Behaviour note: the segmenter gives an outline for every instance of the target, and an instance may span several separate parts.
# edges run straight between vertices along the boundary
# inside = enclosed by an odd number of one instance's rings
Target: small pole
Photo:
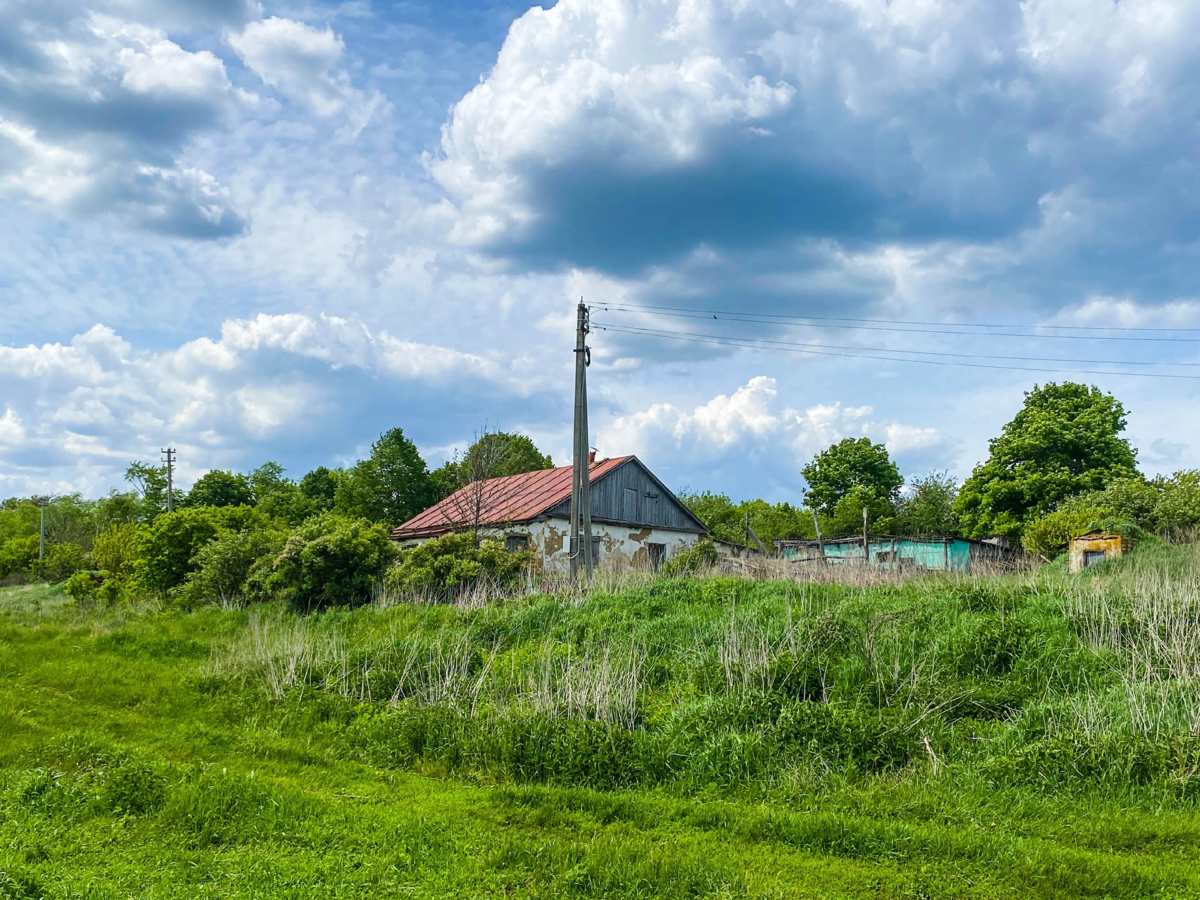
[[[864,565],[870,565],[869,548],[868,515],[868,509],[864,506],[862,511],[863,519],[863,537],[864,559]]]
[[[825,547],[821,530],[817,513],[815,509],[811,510],[822,561],[823,563],[827,563],[825,551]]]
[[[40,523],[39,546],[39,561],[43,561],[45,554],[45,518],[46,498],[42,498],[42,502],[39,504],[40,508]]]
[[[165,461],[167,472],[167,512],[173,512],[173,475],[175,448],[166,448],[162,451],[165,455],[164,463]]]

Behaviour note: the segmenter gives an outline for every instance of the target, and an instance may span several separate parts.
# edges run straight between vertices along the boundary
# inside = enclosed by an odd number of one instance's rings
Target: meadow
[[[154,605],[80,608],[54,587],[32,586],[0,590],[0,898],[343,897],[1200,898],[1200,552],[1160,544],[1075,578],[1056,568],[1000,577],[882,577],[856,584],[720,577],[614,579],[593,589],[446,604],[381,601],[359,609],[298,616],[274,605],[186,612]]]

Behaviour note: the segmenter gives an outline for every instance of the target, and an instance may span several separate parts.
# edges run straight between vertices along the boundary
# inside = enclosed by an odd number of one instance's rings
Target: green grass
[[[1098,638],[1097,616],[1119,617],[1128,636],[1158,626],[1141,613],[1157,587],[1128,565],[1096,589],[1090,579],[935,580],[873,589],[724,580],[664,581],[574,604],[545,596],[468,610],[451,607],[370,608],[296,620],[277,610],[77,613],[51,588],[3,589],[0,601],[0,897],[826,897],[831,898],[1200,897],[1200,812],[1187,703],[1145,716],[1129,698],[1133,687],[1195,697],[1195,686],[1176,658],[1151,659],[1157,674],[1143,674],[1125,645]]]

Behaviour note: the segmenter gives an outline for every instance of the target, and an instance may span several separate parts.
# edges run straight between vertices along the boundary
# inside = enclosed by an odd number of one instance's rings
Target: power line
[[[733,339],[758,341],[762,343],[794,347],[813,347],[825,349],[859,352],[899,353],[956,358],[1030,362],[1042,362],[1068,364],[1088,364],[1133,366],[1200,367],[1200,363],[1190,362],[1138,361],[1105,359],[1089,359],[959,353],[939,351],[927,351],[881,347],[866,347],[850,345],[837,345],[818,342],[800,342],[776,341],[768,339],[744,338],[733,336]],[[685,334],[695,337],[706,337],[710,334],[685,332],[661,332],[665,334]],[[614,329],[618,327],[641,327],[639,326],[612,326]],[[655,331],[654,329],[646,329],[647,333]]]
[[[940,360],[904,358],[876,355],[872,353],[857,353],[815,349],[803,344],[732,337],[701,335],[693,333],[629,327],[593,322],[594,326],[603,330],[634,335],[661,337],[685,342],[721,345],[754,349],[763,349],[856,359],[870,359],[893,362],[1000,370],[1063,374],[1113,375],[1125,377],[1165,378],[1189,380],[1200,380],[1200,375],[1148,372],[1126,372],[1106,370],[1068,369],[1051,369],[1043,367],[1007,366]],[[875,352],[899,353],[910,352],[884,350]]]
[[[992,331],[973,335],[971,331],[953,330],[949,328],[1069,328],[1084,329],[1089,326],[1075,326],[1015,325],[995,326],[971,324],[908,322],[896,319],[892,325],[940,325],[940,328],[885,327],[874,324],[833,324],[837,322],[856,323],[886,323],[891,320],[786,315],[782,314],[746,313],[717,310],[702,310],[634,304],[611,304],[603,308],[608,312],[631,313],[649,313],[678,318],[736,321],[754,324],[769,324],[799,327],[869,330],[893,333],[938,334],[961,336],[1012,337],[1028,339],[1200,343],[1200,337],[1150,337],[1140,336],[1065,334],[1038,334]],[[1192,332],[1200,329],[1160,329],[1173,332]],[[1124,330],[1098,326],[1096,330]],[[1128,330],[1153,330],[1149,329],[1123,329]]]

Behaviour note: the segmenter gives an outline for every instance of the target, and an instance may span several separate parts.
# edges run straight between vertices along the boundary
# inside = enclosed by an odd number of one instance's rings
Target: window
[[[657,572],[661,569],[666,557],[666,545],[662,543],[647,543],[648,559],[651,571]]]
[[[1084,568],[1088,567],[1104,561],[1106,557],[1106,551],[1102,550],[1087,550],[1084,554]]]
[[[506,536],[506,548],[508,552],[515,553],[528,550],[530,546],[530,539],[528,535],[522,534],[510,534]]]

